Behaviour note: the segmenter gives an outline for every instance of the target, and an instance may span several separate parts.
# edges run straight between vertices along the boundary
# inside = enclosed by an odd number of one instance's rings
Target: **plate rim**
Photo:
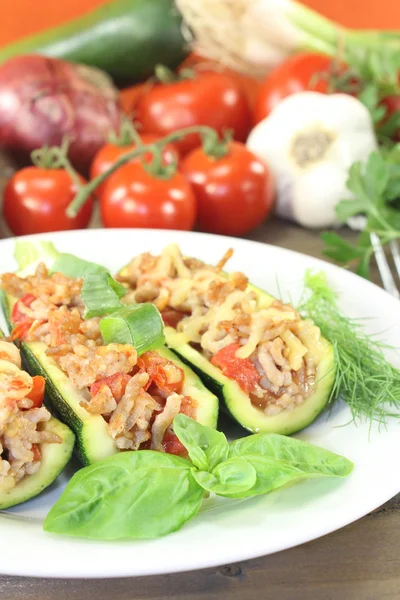
[[[207,568],[211,568],[232,562],[239,562],[278,552],[304,544],[320,537],[324,537],[337,530],[341,529],[367,515],[381,506],[400,492],[400,479],[393,487],[394,492],[389,498],[386,491],[378,501],[375,494],[374,501],[369,503],[366,511],[363,503],[363,510],[349,514],[347,518],[335,520],[318,535],[311,533],[297,540],[264,554],[257,550],[253,553],[247,549],[242,548],[242,552],[234,550],[235,558],[225,557],[212,561],[205,559],[203,563],[195,566],[188,564],[170,568],[166,571],[160,567],[134,574],[123,569],[116,573],[77,574],[72,572],[69,574],[65,571],[52,574],[45,570],[45,574],[39,572],[33,573],[26,569],[22,572],[9,568],[4,572],[0,561],[0,570],[2,574],[29,577],[63,578],[67,579],[76,578],[80,579],[85,578],[96,579],[144,576],[183,572]],[[298,251],[259,241],[197,232],[184,232],[177,230],[141,229],[142,234],[147,235],[167,234],[171,235],[178,234],[178,237],[193,237],[218,239],[225,242],[227,246],[231,243],[260,246],[270,250],[296,256],[302,259],[310,259],[314,263],[328,266],[329,270],[334,270],[341,278],[345,277],[352,281],[361,280],[364,285],[373,286],[375,293],[379,290],[389,300],[400,307],[400,302],[378,285],[370,281],[364,280],[357,275],[349,271],[320,258],[308,255]],[[103,229],[94,229],[57,232],[51,232],[26,236],[7,238],[0,240],[0,257],[2,245],[11,243],[16,240],[41,239],[48,237],[67,237],[74,234],[85,235],[106,235],[127,232],[131,233],[139,230],[130,228],[118,228]],[[80,541],[76,538],[63,538],[73,543]],[[149,245],[152,244],[154,238],[149,238]],[[4,519],[0,512],[0,520]],[[109,547],[112,551],[112,542]],[[182,243],[183,239],[177,242]],[[130,543],[135,544],[135,540]]]

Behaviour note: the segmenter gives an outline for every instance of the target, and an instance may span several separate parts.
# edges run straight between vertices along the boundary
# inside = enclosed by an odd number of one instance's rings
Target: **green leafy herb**
[[[207,491],[231,498],[243,498],[265,493],[291,482],[310,477],[346,477],[351,471],[354,465],[345,458],[307,443],[281,435],[265,434],[251,435],[228,445],[225,436],[221,433],[199,424],[185,415],[178,415],[173,422],[174,430],[189,452],[193,462],[176,456],[147,450],[121,453],[78,471],[71,479],[60,498],[47,515],[44,525],[46,531],[66,535],[104,540],[156,538],[175,531],[196,515]]]
[[[134,346],[139,355],[147,351],[156,349],[163,345],[165,341],[164,334],[164,327],[161,315],[155,305],[151,304],[139,304],[135,305],[126,306],[117,310],[108,316],[104,317],[100,322],[100,330],[105,344],[114,343],[129,344]]]
[[[303,441],[277,434],[254,434],[227,444],[225,436],[202,425],[184,415],[178,415],[174,421],[174,430],[183,445],[191,452],[190,457],[196,456],[197,469],[193,469],[193,475],[196,480],[206,491],[230,498],[243,498],[266,493],[297,480],[316,477],[345,477],[351,472],[353,465],[348,459]],[[208,457],[200,455],[200,461],[196,452],[196,444],[201,445]],[[210,455],[219,457],[213,461],[215,465],[204,468],[208,461]]]
[[[320,329],[323,336],[333,344],[336,368],[336,377],[334,387],[331,393],[331,400],[341,396],[349,406],[355,420],[364,418],[384,422],[388,416],[400,417],[400,372],[387,361],[384,354],[385,345],[375,338],[364,333],[361,323],[346,316],[339,308],[336,295],[330,287],[325,274],[307,272],[305,278],[307,297],[302,300],[299,310],[303,317],[312,319]]]
[[[257,481],[257,472],[253,466],[245,458],[237,457],[233,457],[217,465],[212,472],[200,471],[193,471],[193,475],[198,484],[207,491],[222,496],[240,498],[245,497],[247,492],[255,486]],[[250,493],[247,495],[254,495]]]
[[[360,162],[355,163],[351,166],[347,183],[347,187],[353,194],[353,198],[340,201],[336,208],[338,219],[344,223],[350,222],[353,217],[365,216],[365,221],[356,244],[349,243],[336,233],[326,232],[321,235],[326,244],[325,255],[346,266],[354,266],[359,275],[368,278],[370,261],[373,254],[373,248],[370,237],[372,232],[379,236],[382,247],[392,241],[400,238],[400,211],[396,206],[396,201],[400,199],[400,143],[390,150],[383,150],[372,152],[365,166]]]
[[[148,450],[142,451],[120,453],[80,470],[72,477],[60,498],[47,515],[44,525],[45,531],[72,536],[94,539],[109,540],[129,538],[154,538],[166,535],[178,529],[198,512],[204,495],[203,489],[197,484],[192,475],[190,462],[172,455]]]
[[[228,458],[229,452],[229,445],[225,436],[223,433],[200,424],[184,415],[180,414],[174,418],[174,432],[187,450],[190,458],[195,466],[199,469],[205,471],[212,471],[219,463],[224,461]]]

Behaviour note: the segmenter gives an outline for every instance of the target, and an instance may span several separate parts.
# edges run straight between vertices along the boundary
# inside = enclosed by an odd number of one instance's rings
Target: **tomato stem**
[[[196,77],[196,73],[193,69],[185,68],[176,73],[164,65],[158,64],[155,68],[155,76],[158,81],[164,84],[168,84],[189,79],[193,79]]]
[[[113,132],[109,135],[108,140],[111,144],[122,147],[131,145],[132,144],[136,144],[137,146],[141,146],[143,142],[139,134],[135,128],[132,123],[128,118],[124,117],[121,122],[120,129],[118,133]]]
[[[231,142],[233,138],[233,130],[226,130],[221,139],[218,134],[214,129],[212,132],[208,132],[202,136],[203,138],[203,149],[204,153],[210,157],[218,159],[223,157],[229,154],[229,147]]]
[[[118,158],[113,165],[110,166],[109,169],[90,181],[85,185],[80,187],[75,197],[66,210],[66,215],[72,218],[76,216],[81,208],[96,189],[101,184],[113,173],[126,163],[148,152],[155,153],[159,148],[161,149],[168,143],[179,141],[187,135],[194,134],[206,135],[208,133],[215,133],[215,130],[207,126],[198,125],[196,126],[188,127],[172,133],[151,144],[144,145],[127,152]]]
[[[68,159],[68,150],[70,141],[68,137],[65,135],[60,146],[54,146],[50,147],[46,145],[31,152],[31,160],[34,165],[39,168],[56,170],[57,169],[63,169],[70,175],[71,179],[75,184],[78,190],[82,187],[78,174]]]
[[[150,163],[146,162],[143,157],[141,162],[144,169],[152,176],[159,179],[169,179],[175,174],[177,169],[178,163],[177,159],[173,160],[170,164],[164,164],[163,157],[162,148],[156,145],[155,145]]]

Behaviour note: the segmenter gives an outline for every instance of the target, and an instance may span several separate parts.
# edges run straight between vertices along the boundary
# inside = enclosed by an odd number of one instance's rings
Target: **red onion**
[[[26,154],[44,145],[56,146],[61,144],[63,136],[70,137],[69,158],[77,170],[86,173],[94,155],[105,141],[110,132],[118,130],[122,113],[118,100],[118,92],[109,76],[97,68],[70,63],[62,60],[34,55],[14,57],[0,66],[0,146]]]

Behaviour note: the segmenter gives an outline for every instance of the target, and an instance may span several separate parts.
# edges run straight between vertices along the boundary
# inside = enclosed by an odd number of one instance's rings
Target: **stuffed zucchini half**
[[[21,361],[20,352],[15,345],[4,340],[4,337],[0,331],[0,509],[5,509],[19,504],[36,496],[53,483],[69,461],[74,447],[74,435],[70,429],[51,415],[47,409],[42,405],[44,396],[44,380],[40,377],[32,377],[21,369]]]
[[[167,326],[165,330],[167,345],[199,375],[205,385],[217,395],[230,415],[251,432],[270,432],[290,434],[300,430],[312,423],[328,402],[335,378],[335,368],[333,348],[313,323],[303,320],[290,305],[284,304],[248,282],[247,278],[241,273],[226,274],[222,269],[232,252],[228,252],[216,267],[209,266],[196,259],[184,257],[176,244],[164,249],[159,256],[144,254],[138,256],[119,272],[117,279],[132,290],[124,298],[125,303],[152,302],[158,307]]]
[[[13,339],[21,341],[21,350],[31,372],[46,377],[48,401],[52,409],[76,434],[76,452],[84,465],[92,464],[122,450],[152,449],[177,454],[185,454],[185,450],[173,432],[172,421],[177,414],[183,413],[208,426],[216,427],[218,414],[218,399],[202,383],[199,377],[170,350],[164,347],[138,354],[133,345],[122,343],[104,343],[100,329],[100,317],[83,318],[84,308],[81,294],[82,280],[65,276],[60,273],[50,274],[42,263],[33,275],[22,277],[10,273],[2,276],[3,308],[9,321]]]

